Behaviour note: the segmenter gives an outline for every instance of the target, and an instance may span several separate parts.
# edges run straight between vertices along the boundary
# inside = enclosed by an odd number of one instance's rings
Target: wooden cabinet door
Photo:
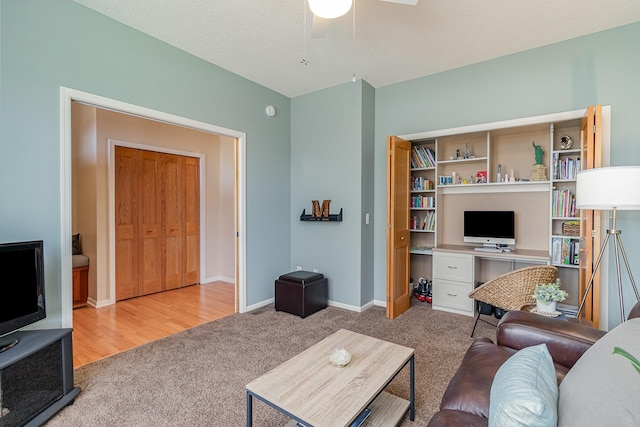
[[[199,283],[200,258],[199,254],[200,240],[200,217],[199,213],[200,209],[199,172],[199,159],[190,157],[185,157],[183,167],[183,203],[184,229],[183,244],[184,260],[183,285],[189,285]]]
[[[579,294],[581,302],[584,295],[590,279],[593,274],[593,285],[587,296],[583,311],[586,319],[592,321],[595,327],[599,328],[600,309],[600,271],[593,272],[593,268],[599,254],[601,238],[600,233],[600,216],[598,211],[582,209],[580,213],[581,221],[580,235],[584,245],[584,251],[579,270]],[[602,167],[602,109],[601,105],[588,107],[586,115],[581,119],[581,170]]]
[[[116,146],[115,174],[116,259],[116,300],[120,300],[199,283],[200,259],[200,216],[199,159],[195,158]]]
[[[409,248],[410,242],[409,219],[409,210],[410,154],[411,146],[409,142],[396,137],[389,137],[388,144],[388,159],[387,178],[388,182],[387,235],[387,306],[386,313],[387,317],[393,319],[408,309],[410,305],[409,274]]]
[[[163,277],[165,290],[178,288],[183,286],[183,227],[182,213],[183,205],[182,172],[183,160],[180,156],[164,154],[162,158],[161,179],[161,192],[162,206],[161,210],[163,227]]]
[[[138,269],[138,231],[139,225],[138,202],[138,178],[137,155],[136,150],[123,147],[116,147],[115,153],[115,250],[116,300],[120,300],[133,297],[139,294],[138,284],[139,280]]]
[[[139,195],[140,201],[139,207],[140,211],[140,237],[139,241],[140,267],[140,295],[162,291],[162,253],[161,212],[161,200],[159,192],[160,184],[161,153],[146,151],[140,151],[140,180],[139,185],[140,191]]]

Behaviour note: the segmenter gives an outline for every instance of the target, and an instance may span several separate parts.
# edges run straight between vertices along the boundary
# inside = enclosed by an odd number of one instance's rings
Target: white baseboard
[[[235,278],[231,277],[219,276],[213,276],[215,277],[206,278],[201,280],[201,283],[209,283],[219,281],[225,282],[226,283],[235,284]]]
[[[384,301],[373,300],[360,307],[352,305],[346,304],[340,302],[329,300],[327,305],[331,306],[356,312],[360,313],[374,306],[379,306],[386,307]],[[252,311],[266,306],[275,302],[275,298],[271,298],[260,302],[246,307],[246,312]]]
[[[382,300],[374,300],[373,303],[373,305],[387,308],[385,307],[387,306],[386,301]]]
[[[101,300],[96,300],[92,298],[88,298],[87,303],[91,306],[95,308],[99,308],[111,305],[109,299]]]
[[[271,299],[264,300],[260,302],[246,307],[246,312],[249,312],[263,307],[273,303],[275,302],[275,298],[269,298]]]

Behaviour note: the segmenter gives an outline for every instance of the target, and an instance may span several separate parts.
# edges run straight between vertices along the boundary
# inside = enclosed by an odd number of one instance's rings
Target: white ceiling
[[[640,0],[420,0],[417,7],[377,0],[356,0],[355,50],[352,40],[353,8],[347,15],[329,22],[323,38],[311,38],[312,14],[307,10],[307,39],[305,55],[305,0],[74,0],[79,3],[212,63],[289,97],[293,97],[351,81],[353,72],[376,88],[444,71],[630,23],[640,21]],[[309,61],[308,65],[300,64],[303,57]]]

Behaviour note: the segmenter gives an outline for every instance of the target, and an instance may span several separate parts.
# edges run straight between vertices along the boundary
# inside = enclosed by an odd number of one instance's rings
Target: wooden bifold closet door
[[[116,300],[120,300],[199,283],[200,235],[199,222],[199,159],[190,157],[162,153],[117,146],[115,152]]]

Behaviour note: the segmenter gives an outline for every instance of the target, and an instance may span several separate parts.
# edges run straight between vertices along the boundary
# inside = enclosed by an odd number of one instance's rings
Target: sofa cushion
[[[484,427],[488,426],[488,419],[484,417],[461,411],[451,410],[444,409],[435,414],[428,423],[427,427],[442,427],[461,426]]]
[[[541,344],[523,349],[512,356],[500,367],[495,376],[491,387],[490,396],[489,426],[501,427],[510,426],[555,426],[557,422],[557,411],[558,389],[553,361],[545,344]]]
[[[613,351],[617,347],[624,350],[637,359],[640,359],[640,318],[627,321],[613,329],[591,347],[578,361],[565,377],[559,388],[558,421],[559,426],[609,425],[614,426],[640,426],[640,405],[637,400],[640,395],[640,374],[628,359]]]
[[[80,234],[78,233],[72,235],[72,255],[78,255],[82,253],[80,243]]]
[[[457,410],[466,412],[486,418],[489,416],[489,402],[491,386],[494,376],[502,364],[514,354],[516,350],[496,345],[488,338],[483,337],[475,340],[468,349],[459,368],[448,385],[441,402],[440,409]]]
[[[84,255],[72,255],[72,268],[85,267],[89,265],[89,257],[88,257]]]

